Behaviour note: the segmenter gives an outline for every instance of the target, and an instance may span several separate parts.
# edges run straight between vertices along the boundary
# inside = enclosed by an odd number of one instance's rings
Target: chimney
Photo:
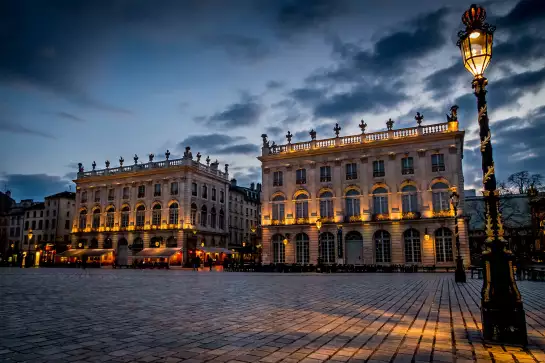
[[[231,186],[236,187],[237,185],[237,181],[234,177],[232,180],[231,178]]]
[[[250,186],[250,189],[253,191],[255,188],[255,183],[252,182]]]
[[[261,192],[261,187],[262,189],[261,184],[262,183],[257,183],[257,191],[260,192]]]

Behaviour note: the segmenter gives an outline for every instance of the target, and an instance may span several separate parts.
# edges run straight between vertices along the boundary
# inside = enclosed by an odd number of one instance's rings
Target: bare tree
[[[543,185],[543,178],[541,174],[531,174],[527,171],[520,171],[509,176],[506,183],[504,183],[508,188],[518,192],[520,194],[526,194],[531,186],[533,186],[540,189]]]

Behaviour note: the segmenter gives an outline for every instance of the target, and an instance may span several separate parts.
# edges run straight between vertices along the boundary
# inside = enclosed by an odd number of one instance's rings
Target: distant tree
[[[543,187],[543,176],[540,174],[531,174],[527,171],[521,171],[510,175],[507,179],[507,183],[504,183],[507,188],[511,189],[521,194],[527,193],[531,185],[539,189]]]

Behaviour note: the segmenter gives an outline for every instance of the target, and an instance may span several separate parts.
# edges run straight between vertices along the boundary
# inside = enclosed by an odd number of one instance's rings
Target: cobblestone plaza
[[[141,270],[0,269],[0,362],[7,362],[338,362],[466,362],[470,361],[523,362],[545,362],[545,283],[519,281],[527,316],[529,344],[528,349],[485,345],[480,336],[481,317],[479,311],[481,280],[470,280],[464,285],[455,285],[453,274],[274,274]]]

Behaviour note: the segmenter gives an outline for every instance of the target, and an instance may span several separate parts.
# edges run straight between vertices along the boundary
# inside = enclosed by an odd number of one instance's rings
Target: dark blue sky
[[[260,0],[189,0],[185,1],[71,0],[8,0],[0,2],[0,153],[0,182],[11,189],[15,198],[37,198],[67,189],[80,161],[89,170],[94,159],[101,168],[107,158],[117,167],[120,155],[129,163],[136,152],[143,161],[151,151],[161,159],[166,149],[179,156],[188,144],[194,151],[231,165],[231,172],[242,184],[260,180],[259,153],[262,132],[281,144],[288,129],[296,135],[294,141],[309,139],[308,130],[316,128],[319,138],[332,137],[335,121],[343,127],[341,134],[357,133],[360,118],[367,120],[369,132],[384,129],[387,118],[395,119],[397,127],[414,125],[414,112],[422,112],[426,122],[443,122],[451,104],[460,105],[459,118],[467,132],[464,162],[466,185],[478,185],[480,174],[475,98],[471,92],[471,75],[464,70],[455,42],[462,12],[471,4],[455,0],[386,1],[348,0]],[[545,174],[543,158],[545,149],[545,34],[545,3],[541,0],[502,0],[485,2],[490,22],[496,24],[495,53],[487,75],[490,81],[488,97],[498,175],[501,180],[520,169]]]

